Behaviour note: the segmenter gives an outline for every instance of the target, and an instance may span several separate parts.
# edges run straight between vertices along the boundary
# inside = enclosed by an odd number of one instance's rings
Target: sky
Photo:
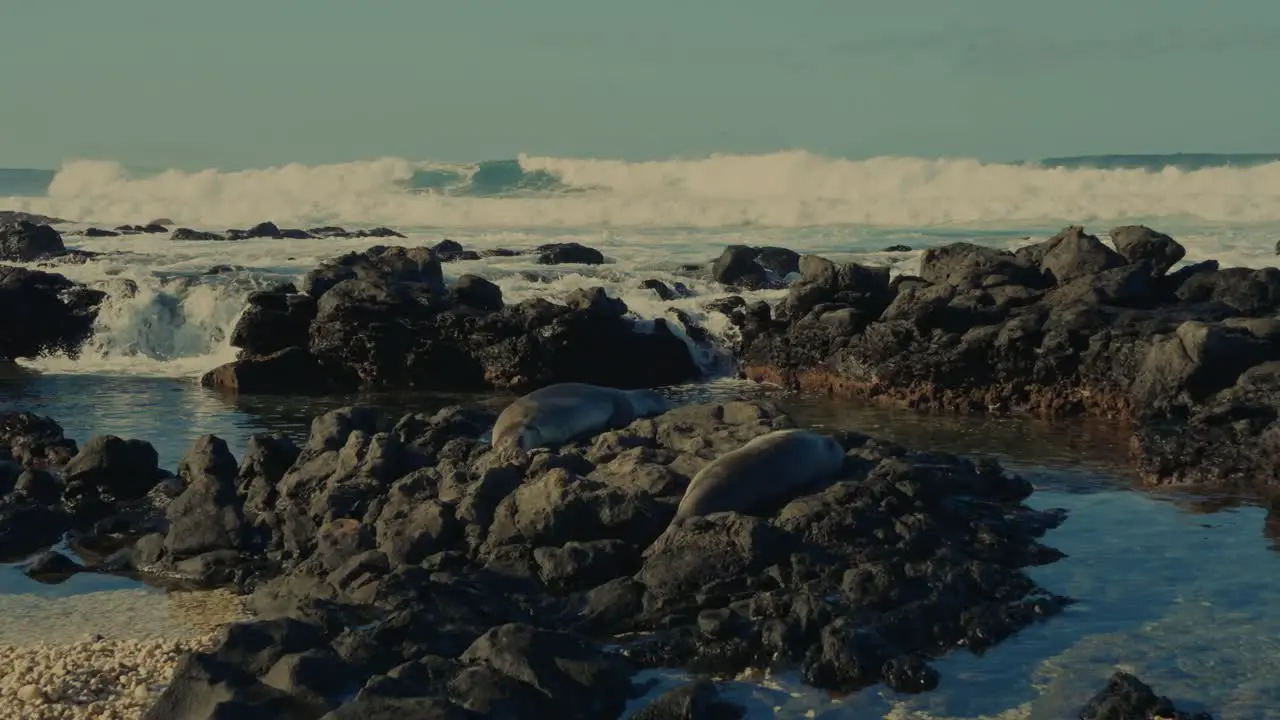
[[[1271,76],[1280,65],[1280,3],[1275,0],[698,0],[50,0],[9,0],[0,4],[0,167],[55,167],[68,159],[103,158],[145,168],[241,168],[296,162],[313,164],[395,156],[413,159],[474,160],[534,155],[652,159],[797,149],[854,158],[891,154],[1013,160],[1077,154],[1280,151],[1280,95]]]

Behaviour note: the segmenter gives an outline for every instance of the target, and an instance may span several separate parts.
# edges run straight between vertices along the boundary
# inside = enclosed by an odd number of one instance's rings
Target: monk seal
[[[844,465],[845,449],[832,437],[805,429],[788,429],[773,432],[754,438],[742,446],[719,457],[701,469],[690,482],[671,523],[672,527],[687,518],[728,511],[734,511],[747,514],[765,507],[786,502],[840,473]]]
[[[511,403],[498,417],[491,435],[491,443],[494,448],[517,448],[524,451],[561,444],[611,429],[621,428],[640,418],[661,414],[672,408],[672,402],[654,390],[627,390],[576,382],[550,385],[527,394]]]

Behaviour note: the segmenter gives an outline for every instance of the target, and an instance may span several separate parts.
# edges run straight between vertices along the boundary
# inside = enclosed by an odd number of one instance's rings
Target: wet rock
[[[557,718],[590,718],[614,716],[621,712],[630,684],[626,664],[603,653],[586,640],[569,634],[537,629],[526,625],[506,624],[490,630],[465,651],[460,658],[464,663],[486,666],[512,679],[532,687],[544,697],[546,706]]]
[[[27,212],[7,210],[0,210],[0,226],[14,225],[23,222],[39,225],[47,225],[64,224],[68,222],[67,220]]]
[[[1192,713],[1177,710],[1169,698],[1157,696],[1150,687],[1131,674],[1117,671],[1109,680],[1106,686],[1081,709],[1078,717],[1082,720],[1146,720],[1154,718],[1165,720],[1212,720],[1212,716],[1203,712]]]
[[[353,380],[339,369],[326,368],[304,348],[294,346],[263,356],[248,356],[236,361],[222,365],[204,374],[200,380],[202,386],[235,393],[280,394],[323,394],[330,391],[351,386]]]
[[[884,252],[900,253],[911,252],[912,248],[909,246],[901,244],[895,244],[885,248]]]
[[[375,228],[356,231],[354,235],[358,237],[398,238],[402,239],[407,236],[393,229],[380,226]]]
[[[985,413],[1090,414],[1138,421],[1132,443],[1148,482],[1205,482],[1233,487],[1273,476],[1280,396],[1271,390],[1269,373],[1258,369],[1280,360],[1280,336],[1267,328],[1280,308],[1280,269],[1220,268],[1214,260],[1168,272],[1184,251],[1170,238],[1143,226],[1116,228],[1112,238],[1126,254],[1116,253],[1081,228],[1071,226],[1049,240],[1011,252],[962,243],[930,249],[922,257],[921,278],[885,279],[850,271],[859,282],[841,282],[841,267],[822,258],[801,258],[802,279],[776,307],[749,311],[743,301],[724,308],[740,334],[740,370],[746,377],[811,391],[894,401],[909,407]]]
[[[49,505],[57,503],[65,489],[63,483],[53,474],[44,470],[36,469],[29,469],[22,472],[15,477],[12,491],[17,495],[23,497],[40,504]]]
[[[320,298],[330,289],[346,280],[375,280],[394,283],[421,283],[430,293],[443,294],[445,289],[439,258],[428,248],[412,248],[376,246],[365,251],[349,253],[326,263],[306,274],[302,283],[302,291],[316,298]]]
[[[43,354],[60,352],[75,356],[89,336],[105,293],[76,284],[60,275],[0,264],[0,305],[4,310],[0,315],[0,359],[34,358]]]
[[[85,237],[117,237],[121,235],[121,233],[117,231],[106,230],[94,227],[90,227],[83,231],[82,235]]]
[[[481,440],[495,421],[493,412],[458,408],[394,419],[367,408],[345,408],[316,417],[305,445],[297,449],[282,438],[254,437],[240,467],[215,438],[200,440],[179,467],[185,490],[168,508],[169,530],[138,541],[134,563],[253,589],[251,604],[263,619],[233,627],[219,648],[186,663],[156,706],[168,711],[258,708],[346,717],[422,711],[480,716],[595,718],[617,716],[630,694],[630,678],[638,666],[733,674],[748,668],[800,667],[815,684],[844,692],[881,681],[902,692],[919,692],[937,683],[938,675],[922,660],[958,647],[985,648],[1058,611],[1067,601],[1038,589],[1022,568],[1061,557],[1035,540],[1063,517],[1020,505],[1032,487],[992,462],[918,453],[850,433],[839,438],[849,452],[841,480],[820,491],[796,495],[782,507],[720,513],[668,526],[689,479],[714,458],[793,421],[770,403],[737,402],[686,406],[533,455],[503,456]],[[711,687],[695,686],[655,702],[644,717],[737,717],[740,710],[718,700]],[[173,546],[206,539],[179,552]]]
[[[479,276],[467,274],[458,278],[451,290],[451,295],[455,303],[487,312],[495,312],[501,310],[504,306],[501,289],[495,284]]]
[[[539,571],[539,576],[545,584],[554,589],[587,589],[600,585],[625,573],[636,565],[638,558],[632,546],[620,540],[598,540],[585,542],[569,542],[560,547],[540,547],[533,552]]]
[[[452,262],[466,260],[476,260],[481,258],[480,253],[466,249],[458,242],[449,239],[445,239],[431,248],[441,260],[443,262]]]
[[[306,231],[314,237],[318,238],[343,237],[347,237],[351,234],[345,228],[338,226],[322,226],[310,228]]]
[[[214,436],[207,435],[199,438],[179,464],[179,476],[184,484],[184,491],[167,506],[166,516],[170,524],[165,536],[164,550],[170,561],[174,562],[216,551],[238,549],[242,544],[244,527],[243,504],[237,492],[238,468],[224,441]]]
[[[1010,284],[1031,287],[1044,287],[1045,281],[1036,264],[1026,257],[1020,257],[1010,252],[968,243],[955,243],[926,250],[921,258],[920,275],[924,280],[933,284],[948,285],[961,289],[970,289]]]
[[[311,295],[266,291],[251,293],[248,299],[247,306],[232,332],[230,344],[252,355],[269,355],[289,347],[305,347],[308,342],[310,325],[317,312],[317,302]]]
[[[641,288],[652,290],[657,295],[660,300],[669,301],[681,296],[669,286],[661,281],[656,279],[648,279],[641,283]]]
[[[222,235],[216,233],[205,231],[200,231],[185,227],[181,227],[174,230],[171,235],[171,240],[178,241],[220,241],[230,239]]]
[[[1260,316],[1280,309],[1280,270],[1273,268],[1252,269],[1248,268],[1231,268],[1211,270],[1206,270],[1189,275],[1177,288],[1173,295],[1181,302],[1194,304],[1213,303],[1224,306],[1233,314]]]
[[[571,264],[581,264],[598,265],[604,263],[604,256],[600,251],[577,243],[553,243],[539,246],[535,249],[538,263],[546,265]]]
[[[621,317],[626,314],[628,310],[626,304],[620,299],[610,297],[603,288],[598,286],[584,289],[580,288],[570,292],[565,301],[565,305],[571,309],[609,317]]]
[[[27,262],[64,255],[66,251],[61,235],[49,225],[39,225],[20,220],[14,223],[0,226],[0,260],[8,261]]]
[[[1111,239],[1116,248],[1126,261],[1133,264],[1146,260],[1152,263],[1153,272],[1157,275],[1164,275],[1176,264],[1185,257],[1186,251],[1184,247],[1169,236],[1147,227],[1139,225],[1114,227],[1110,232]]]
[[[79,451],[75,441],[65,437],[63,429],[55,420],[26,411],[0,413],[0,458],[8,457],[14,459],[23,467],[62,467]]]
[[[788,249],[775,247],[752,247],[741,245],[734,245],[726,248],[719,258],[712,263],[711,273],[712,279],[723,284],[748,289],[757,289],[768,286],[781,284],[786,276],[799,271],[800,254]]]
[[[23,573],[29,577],[45,582],[59,582],[84,569],[80,564],[60,552],[54,551],[45,551],[23,565]]]
[[[658,697],[632,716],[634,720],[738,720],[745,716],[745,709],[738,705],[722,699],[714,683],[704,680],[680,686]]]
[[[235,240],[261,238],[270,238],[277,239],[282,237],[281,229],[272,222],[268,221],[257,224],[246,230],[234,229],[228,230],[226,234],[226,239],[231,240]]]
[[[1044,244],[1039,263],[1045,274],[1055,284],[1062,285],[1082,277],[1119,267],[1126,264],[1125,258],[1104,245],[1097,237],[1085,233],[1083,227],[1074,226],[1067,228]]]
[[[538,299],[504,307],[497,287],[480,278],[465,275],[446,296],[439,260],[432,250],[377,247],[365,252],[345,255],[307,274],[302,289],[316,301],[313,316],[310,303],[282,293],[256,293],[233,333],[233,343],[243,348],[240,360],[210,371],[202,380],[205,385],[245,392],[323,392],[367,387],[466,390],[500,389],[527,390],[560,381],[579,381],[619,387],[655,386],[695,377],[700,373],[686,344],[661,320],[654,321],[652,330],[641,332],[625,315],[627,306],[596,288],[572,292],[563,306]]]
[[[96,435],[89,438],[81,449],[66,465],[63,472],[69,492],[80,494],[88,492],[109,496],[118,500],[133,500],[146,495],[160,479],[157,453],[150,443],[139,440],[126,440],[112,435]]]

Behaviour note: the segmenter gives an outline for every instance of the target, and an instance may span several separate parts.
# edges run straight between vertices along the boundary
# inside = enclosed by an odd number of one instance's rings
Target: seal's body
[[[512,402],[499,416],[492,431],[491,441],[494,448],[517,448],[524,451],[557,445],[608,430],[623,427],[639,418],[660,414],[671,408],[671,402],[653,390],[625,390],[582,383],[560,383],[536,390]]]
[[[804,429],[789,429],[769,433],[752,439],[741,447],[717,458],[695,475],[677,509],[672,526],[686,518],[730,511],[750,514],[764,507],[787,502],[840,473],[844,465],[845,449],[830,436]]]

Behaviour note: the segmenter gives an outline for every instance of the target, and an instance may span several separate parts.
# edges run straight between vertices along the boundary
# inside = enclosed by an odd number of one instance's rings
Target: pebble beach
[[[246,618],[240,599],[227,591],[161,593],[138,589],[93,593],[53,599],[24,594],[0,596],[0,609],[6,618],[0,629],[0,717],[28,720],[133,720],[140,717],[168,684],[180,656],[214,647],[225,625]]]

